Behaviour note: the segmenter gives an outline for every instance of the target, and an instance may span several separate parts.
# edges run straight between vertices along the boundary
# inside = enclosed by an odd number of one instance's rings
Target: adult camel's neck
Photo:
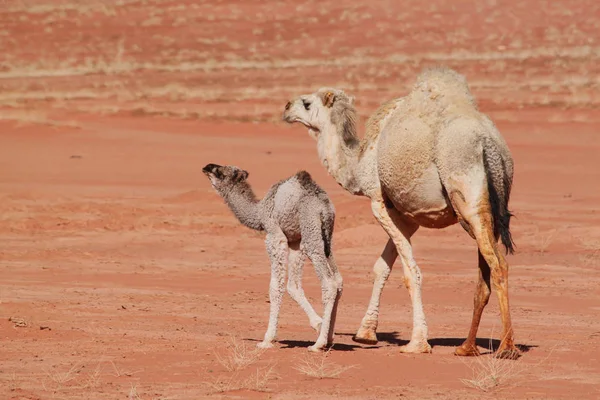
[[[345,189],[351,193],[357,195],[362,195],[365,193],[361,176],[363,175],[361,169],[361,144],[355,135],[349,140],[348,132],[344,132],[339,124],[337,126],[332,124],[325,130],[320,133],[318,140],[318,151],[321,162],[326,168],[331,176]]]
[[[223,191],[219,191],[220,194],[237,219],[244,225],[254,230],[263,231],[264,227],[261,220],[260,203],[257,199],[250,185],[246,182],[240,182],[228,190]]]

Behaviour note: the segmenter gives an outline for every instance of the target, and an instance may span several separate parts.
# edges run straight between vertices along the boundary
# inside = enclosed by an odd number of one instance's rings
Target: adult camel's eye
[[[308,111],[310,107],[311,103],[307,101],[303,100],[303,104],[305,109],[306,110]]]

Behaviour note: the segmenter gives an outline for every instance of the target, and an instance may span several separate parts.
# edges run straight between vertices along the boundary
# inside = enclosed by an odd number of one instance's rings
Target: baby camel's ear
[[[233,182],[242,182],[246,180],[249,174],[247,171],[243,170],[237,170],[233,172],[232,178]]]

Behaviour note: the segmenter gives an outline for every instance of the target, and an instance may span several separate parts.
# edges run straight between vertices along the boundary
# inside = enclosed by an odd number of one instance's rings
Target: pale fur
[[[330,174],[350,193],[370,197],[373,214],[390,238],[374,267],[375,277],[372,296],[366,314],[354,339],[363,343],[376,343],[380,296],[398,254],[403,267],[405,284],[411,296],[413,315],[413,330],[410,342],[400,350],[404,352],[431,352],[431,347],[427,341],[428,331],[421,296],[422,275],[413,257],[410,239],[419,227],[442,228],[459,222],[478,243],[480,276],[475,297],[475,307],[469,337],[456,353],[460,355],[476,355],[475,337],[482,311],[489,298],[491,276],[500,301],[504,331],[498,356],[512,358],[519,354],[514,345],[508,302],[507,264],[496,245],[500,235],[508,250],[512,251],[512,241],[508,227],[510,216],[507,207],[513,175],[513,161],[506,143],[489,118],[480,112],[463,76],[448,68],[433,68],[421,73],[409,94],[386,102],[369,118],[364,139],[356,146],[347,146],[348,137],[353,135],[358,142],[356,131],[348,132],[340,121],[340,115],[355,115],[353,99],[341,90],[333,88],[322,88],[314,93],[300,96],[287,104],[282,118],[289,123],[300,122],[309,128],[310,135],[316,139],[319,157]]]
[[[203,170],[210,180],[213,187],[223,198],[239,221],[250,228],[266,232],[266,248],[271,261],[270,302],[270,314],[268,327],[263,341],[257,345],[262,348],[271,348],[276,337],[281,302],[285,289],[285,269],[288,265],[287,291],[308,316],[310,324],[319,334],[315,344],[308,348],[312,351],[319,351],[333,343],[334,328],[338,302],[341,296],[343,283],[331,250],[335,213],[333,205],[325,192],[312,179],[306,171],[302,171],[273,185],[262,200],[257,200],[250,186],[247,182],[248,173],[236,167],[208,164]],[[312,261],[322,286],[323,318],[319,317],[306,298],[302,286],[302,272],[306,257]]]

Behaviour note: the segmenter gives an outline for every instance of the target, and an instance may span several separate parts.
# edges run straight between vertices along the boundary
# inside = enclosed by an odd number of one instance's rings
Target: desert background
[[[600,2],[594,1],[335,1],[38,0],[0,1],[0,399],[187,399],[214,398],[288,399],[379,399],[383,398],[438,399],[595,399],[600,397],[600,22]],[[510,206],[515,215],[511,225],[517,253],[509,257],[511,309],[517,342],[524,354],[518,361],[498,361],[489,356],[502,328],[495,293],[485,311],[478,335],[483,357],[464,359],[452,355],[469,331],[477,272],[476,244],[458,225],[442,230],[421,229],[413,238],[415,257],[423,272],[423,299],[433,354],[403,355],[397,349],[409,339],[412,319],[409,296],[397,264],[383,293],[377,346],[358,345],[351,340],[366,309],[372,288],[372,268],[387,238],[371,214],[368,200],[345,193],[319,163],[315,144],[303,127],[284,124],[280,116],[288,99],[324,86],[340,87],[356,97],[361,134],[367,117],[384,101],[406,94],[423,68],[444,64],[465,75],[482,111],[494,120],[514,155],[515,177]],[[254,350],[267,327],[269,266],[262,235],[239,225],[200,171],[206,163],[235,164],[251,172],[249,180],[259,197],[275,182],[305,168],[331,196],[337,211],[333,247],[344,281],[333,350],[321,356],[305,350],[317,338],[300,308],[285,295],[276,348],[261,353]],[[320,286],[310,263],[305,264],[304,286],[311,304],[320,312]]]

